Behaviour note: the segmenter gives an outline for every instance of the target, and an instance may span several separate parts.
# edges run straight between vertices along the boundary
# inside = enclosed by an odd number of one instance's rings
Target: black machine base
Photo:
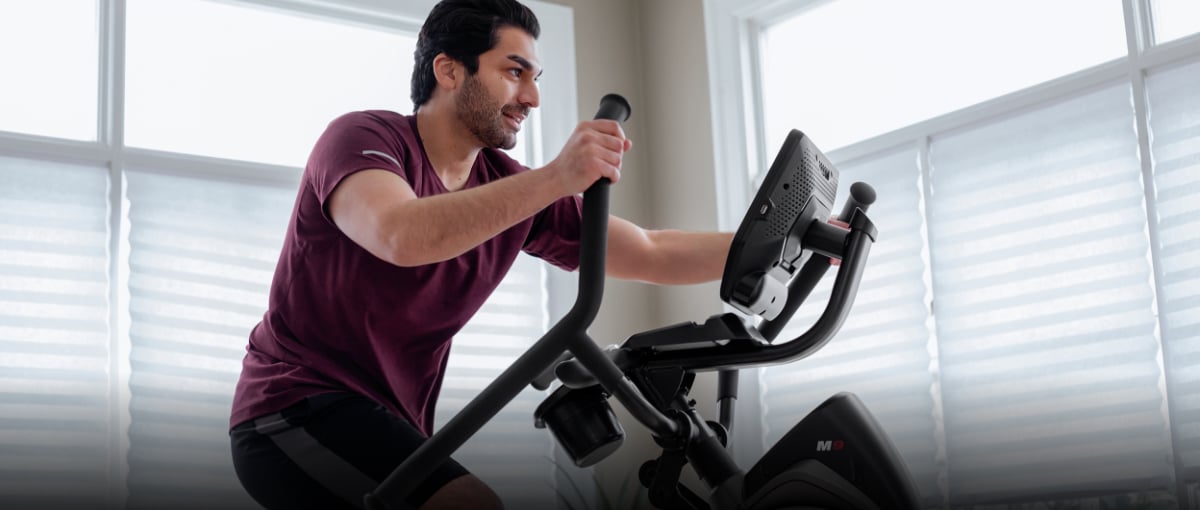
[[[744,480],[747,503],[760,499],[769,500],[774,490],[794,497],[798,492],[810,495],[828,509],[920,508],[918,494],[902,459],[879,425],[860,400],[852,393],[838,393],[817,407],[782,438],[747,472]],[[767,508],[771,506],[750,505],[746,508]],[[790,488],[782,488],[785,482]]]

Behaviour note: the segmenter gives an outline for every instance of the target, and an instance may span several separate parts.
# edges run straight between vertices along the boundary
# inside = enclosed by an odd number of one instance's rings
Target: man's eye
[[[514,69],[510,69],[510,74],[511,74],[515,77],[520,78],[523,71],[521,68],[512,68]]]

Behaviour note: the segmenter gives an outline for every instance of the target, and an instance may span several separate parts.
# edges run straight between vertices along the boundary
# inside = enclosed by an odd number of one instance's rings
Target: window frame
[[[128,269],[128,228],[122,224],[125,213],[125,169],[135,169],[144,173],[184,176],[224,182],[245,183],[293,190],[299,185],[303,168],[125,146],[126,0],[95,0],[98,44],[96,141],[84,141],[0,130],[0,155],[46,161],[92,165],[109,170],[108,252],[109,352],[109,423],[109,475],[113,483],[107,506],[124,508],[128,502],[130,403],[130,361]],[[538,45],[544,68],[553,70],[540,81],[540,113],[527,128],[533,142],[527,147],[533,163],[549,160],[546,150],[563,146],[578,120],[573,8],[540,0],[522,0],[538,15],[542,30]],[[240,6],[258,8],[416,35],[436,0],[410,0],[403,2],[385,2],[373,0],[206,0]],[[554,322],[568,310],[555,296],[573,295],[575,283],[569,275],[548,271],[545,288],[549,320]]]
[[[714,117],[714,157],[721,169],[719,179],[723,192],[720,205],[721,228],[734,228],[742,210],[747,206],[755,178],[744,178],[752,167],[764,170],[772,155],[762,143],[762,87],[759,69],[759,33],[784,16],[794,15],[833,0],[705,0],[706,29],[709,36],[708,54],[710,87],[713,91],[710,107]],[[1148,0],[1122,0],[1129,56],[1111,61],[926,120],[827,152],[833,159],[851,161],[916,143],[931,137],[1023,111],[1087,90],[1120,81],[1136,83],[1148,73],[1200,60],[1200,33],[1159,44],[1154,44]],[[1145,89],[1136,89],[1139,115],[1144,116],[1144,100],[1140,95]],[[745,140],[745,145],[731,143],[727,140]]]
[[[1132,90],[1142,178],[1148,218],[1157,218],[1153,169],[1150,148],[1146,75],[1200,61],[1200,32],[1158,44],[1154,40],[1151,0],[1121,0],[1125,24],[1127,56],[1117,59],[835,149],[827,152],[831,160],[847,165],[899,150],[916,151],[925,195],[930,194],[929,151],[933,138],[1037,109],[1042,106],[1114,83],[1128,84]],[[704,0],[713,129],[713,156],[717,166],[718,224],[723,231],[735,229],[754,189],[765,174],[771,157],[761,135],[764,129],[760,47],[761,32],[775,21],[834,0]],[[761,432],[742,427],[733,435],[739,446],[735,453],[740,462],[753,462],[763,451]],[[1163,274],[1157,221],[1148,221],[1147,226],[1151,247],[1156,302],[1163,302]],[[743,420],[761,416],[759,377],[750,377],[742,386],[752,398],[745,398],[738,414]],[[1183,505],[1196,490],[1183,476],[1176,476],[1173,493]],[[1167,401],[1170,408],[1177,394],[1170,373],[1170,363],[1163,359]],[[1179,427],[1175,413],[1168,413],[1172,443],[1178,443]],[[1184,473],[1180,456],[1172,456],[1176,473]],[[1160,348],[1165,358],[1170,348],[1159,336]],[[1162,332],[1164,316],[1158,315],[1158,329]]]

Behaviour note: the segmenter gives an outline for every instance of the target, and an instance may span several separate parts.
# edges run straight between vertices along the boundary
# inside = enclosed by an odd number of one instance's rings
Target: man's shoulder
[[[421,154],[415,128],[410,122],[411,118],[392,111],[382,110],[362,110],[342,114],[330,122],[310,153],[305,172],[306,178],[335,185],[344,176],[359,170],[370,168],[393,168],[399,172],[421,167]],[[401,174],[408,180],[412,176]],[[324,192],[331,192],[331,187]]]
[[[382,126],[398,132],[407,133],[413,133],[411,117],[389,110],[360,110],[346,113],[334,119],[329,125],[334,126],[344,127],[357,126]]]
[[[420,153],[415,148],[421,144],[415,124],[414,117],[387,110],[361,110],[343,114],[329,123],[324,137],[342,144],[350,143],[356,147],[363,144],[366,149],[380,150],[389,149],[385,151],[397,157],[411,153]]]

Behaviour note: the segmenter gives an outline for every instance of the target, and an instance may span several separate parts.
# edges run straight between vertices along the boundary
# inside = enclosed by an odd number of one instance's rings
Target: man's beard
[[[456,102],[459,118],[484,146],[509,150],[516,146],[516,132],[506,127],[506,114],[527,114],[528,109],[520,106],[510,105],[501,106],[492,101],[479,79],[472,75],[468,75]]]

